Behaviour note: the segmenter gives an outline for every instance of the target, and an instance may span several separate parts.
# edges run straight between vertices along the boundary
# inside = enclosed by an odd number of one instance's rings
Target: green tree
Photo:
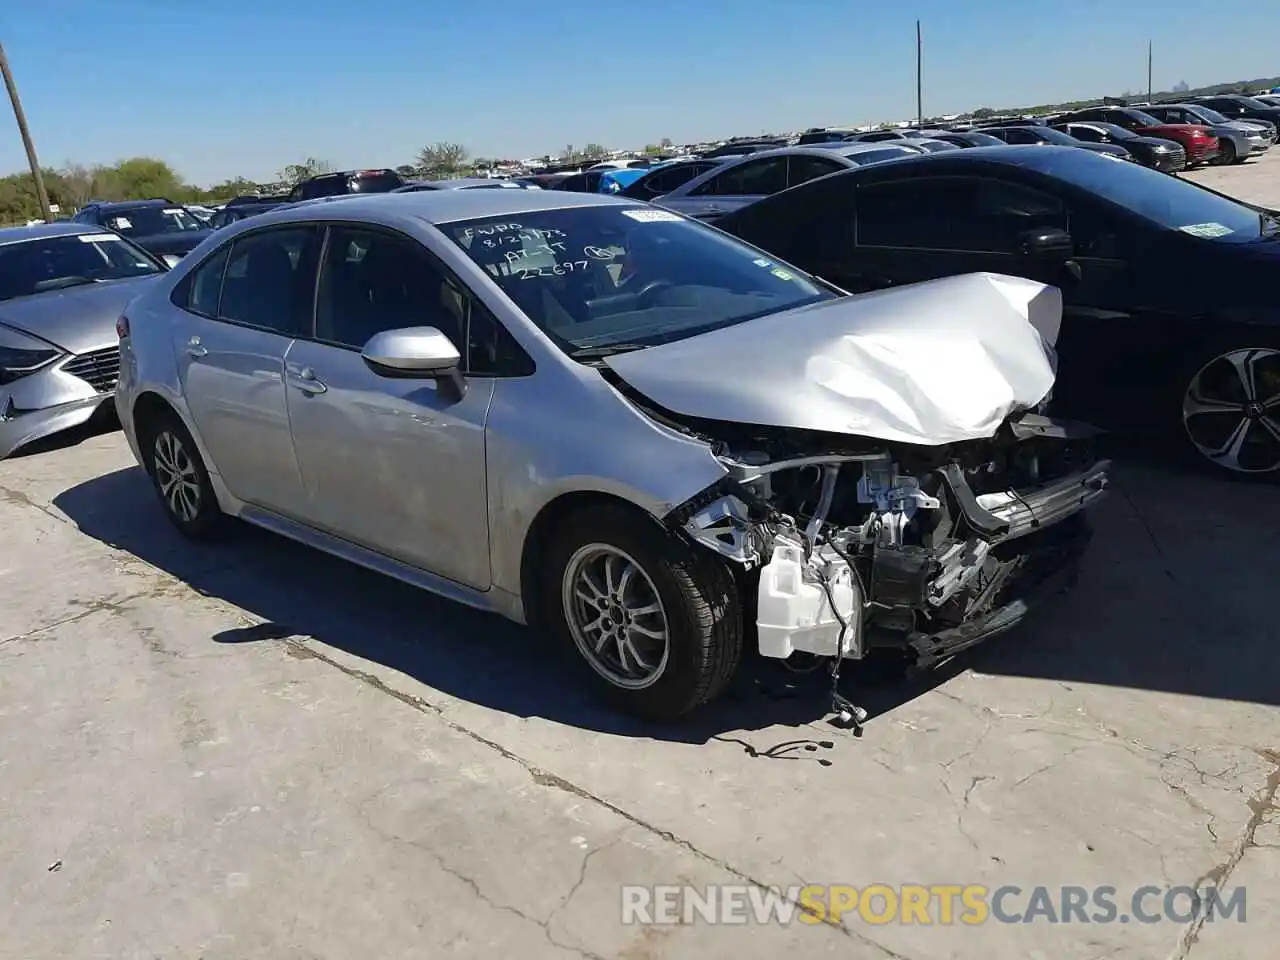
[[[665,137],[660,140],[659,146],[664,150],[667,150],[673,148],[673,141],[669,138]]]
[[[290,187],[310,178],[333,171],[333,166],[328,162],[312,157],[307,157],[300,163],[288,165],[277,174],[278,179]]]
[[[970,115],[975,119],[985,119],[996,115],[996,111],[988,107],[980,107]]]
[[[467,169],[468,151],[462,144],[440,141],[422,148],[417,157],[418,165],[424,175],[432,179],[443,179],[457,176]]]
[[[405,179],[411,179],[418,176],[418,170],[416,166],[405,164],[395,167],[395,172],[401,177]]]

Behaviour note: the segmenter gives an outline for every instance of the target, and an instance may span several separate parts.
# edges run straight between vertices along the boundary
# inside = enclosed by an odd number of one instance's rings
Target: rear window
[[[404,185],[404,181],[394,171],[372,171],[355,174],[349,181],[349,189],[355,193],[365,193],[388,192],[400,186]]]

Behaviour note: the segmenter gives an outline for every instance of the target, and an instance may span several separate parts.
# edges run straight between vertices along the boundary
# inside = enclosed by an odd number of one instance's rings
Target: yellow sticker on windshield
[[[1179,227],[1180,231],[1197,237],[1210,239],[1225,236],[1233,233],[1232,229],[1222,224],[1214,222],[1195,224]]]

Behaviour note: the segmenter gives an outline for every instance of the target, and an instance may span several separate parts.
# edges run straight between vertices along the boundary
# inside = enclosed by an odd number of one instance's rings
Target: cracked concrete
[[[165,525],[119,434],[0,463],[0,789],[6,812],[0,835],[0,955],[33,958],[464,957],[609,958],[836,956],[870,960],[1187,960],[1259,960],[1280,940],[1280,672],[1271,599],[1280,544],[1280,490],[1242,488],[1131,465],[1098,517],[1098,535],[1078,591],[1047,608],[1024,630],[921,682],[873,682],[865,671],[848,670],[849,691],[873,713],[861,738],[825,724],[822,684],[749,664],[724,701],[687,726],[654,729],[620,720],[582,694],[531,634],[248,529],[215,548],[187,545]],[[623,884],[918,884],[1114,887],[1122,913],[1138,888],[1213,884],[1247,891],[1247,922],[879,925],[851,916],[839,924],[622,926]]]

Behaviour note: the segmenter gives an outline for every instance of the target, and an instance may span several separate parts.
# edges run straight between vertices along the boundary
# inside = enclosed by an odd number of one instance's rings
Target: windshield
[[[882,149],[867,151],[860,151],[846,154],[847,159],[860,166],[867,165],[914,155],[918,155],[917,150],[907,147],[887,147]]]
[[[1035,132],[1047,143],[1066,146],[1078,146],[1080,141],[1066,133],[1047,127],[1036,127]]]
[[[1094,154],[1083,151],[1063,151],[1037,165],[1038,169],[1112,202],[1161,227],[1179,231],[1195,237],[1233,242],[1245,242],[1259,239],[1263,222],[1256,210],[1185,180],[1167,175],[1138,164],[1109,163]]]
[[[667,211],[636,205],[598,205],[442,224],[441,229],[471,257],[532,321],[570,355],[584,357],[667,342],[836,296],[805,276],[716,231]]]
[[[104,225],[127,236],[149,236],[205,229],[206,225],[184,208],[180,207],[153,207],[128,208],[104,215]]]
[[[1227,117],[1216,111],[1206,107],[1198,106],[1188,111],[1193,116],[1198,117],[1210,124],[1224,124],[1230,122]]]
[[[152,259],[132,244],[113,234],[104,233],[43,237],[0,245],[0,301],[78,285],[157,274],[164,271]]]
[[[1134,121],[1144,126],[1157,126],[1162,125],[1162,121],[1151,115],[1143,111],[1135,109],[1128,109],[1125,115]]]

